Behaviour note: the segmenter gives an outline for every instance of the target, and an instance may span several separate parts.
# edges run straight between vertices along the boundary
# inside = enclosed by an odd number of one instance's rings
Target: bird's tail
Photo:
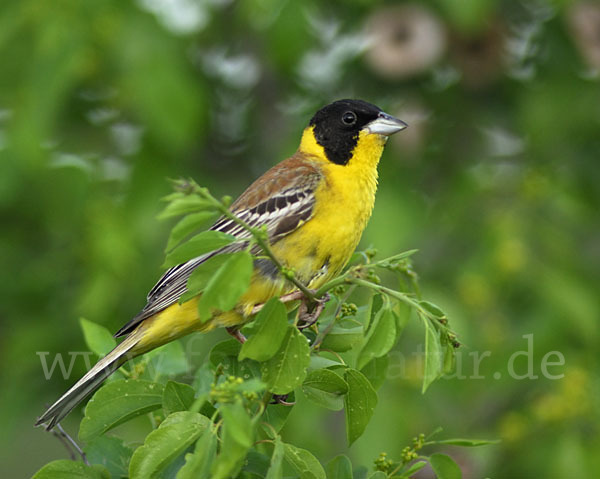
[[[102,383],[106,379],[122,365],[134,356],[129,354],[140,339],[138,335],[132,334],[123,341],[104,357],[73,386],[62,396],[36,421],[35,426],[45,425],[46,430],[50,430],[59,422],[75,407],[90,394],[98,388]]]

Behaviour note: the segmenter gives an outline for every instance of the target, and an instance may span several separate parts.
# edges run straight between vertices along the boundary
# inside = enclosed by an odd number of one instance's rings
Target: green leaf
[[[110,472],[103,467],[98,465],[87,466],[81,462],[77,462],[70,460],[56,460],[47,464],[38,471],[31,479],[110,479]]]
[[[248,359],[238,362],[238,358],[241,347],[240,343],[234,339],[229,339],[216,344],[209,353],[209,360],[213,367],[221,366],[225,375],[231,375],[245,378],[261,376],[260,365],[255,361]]]
[[[389,362],[389,356],[386,355],[378,358],[375,358],[368,363],[360,370],[367,378],[375,390],[377,390],[382,386],[385,381],[387,377]]]
[[[283,473],[284,444],[279,436],[276,436],[274,440],[274,449],[272,454],[268,471],[265,479],[282,479]]]
[[[146,354],[145,358],[147,361],[146,369],[151,377],[160,376],[172,376],[187,373],[190,368],[182,343],[177,339],[157,348]]]
[[[368,332],[368,331],[372,325],[375,318],[384,304],[383,296],[380,294],[374,294],[371,298],[371,300],[368,306],[365,310],[364,316],[366,321],[364,324],[365,331]],[[363,318],[363,313],[356,316]]]
[[[185,464],[177,474],[176,479],[198,479],[210,477],[210,470],[216,456],[217,444],[217,436],[212,432],[211,427],[207,427],[202,433],[196,444],[194,452],[185,455]]]
[[[157,429],[149,433],[142,446],[136,449],[131,459],[129,469],[130,479],[147,479],[155,477],[180,455],[194,442],[199,438],[202,433],[210,427],[211,423],[209,419],[198,413],[187,411],[180,411],[172,414],[165,419]]]
[[[423,468],[427,465],[427,461],[418,461],[414,463],[403,473],[403,477],[409,477]]]
[[[345,352],[351,349],[358,342],[363,338],[364,332],[363,326],[344,327],[340,325],[335,325],[325,337],[320,348],[331,350],[337,352]]]
[[[222,266],[226,262],[231,258],[232,253],[221,253],[209,258],[196,267],[189,277],[186,285],[187,290],[179,300],[180,304],[183,303],[196,296],[204,290],[211,279]]]
[[[396,321],[396,342],[398,341],[411,316],[412,308],[408,305],[404,303],[397,303],[393,309]]]
[[[258,314],[255,320],[254,334],[248,338],[241,348],[239,359],[250,358],[259,361],[265,361],[273,357],[279,349],[288,329],[287,315],[287,311],[285,307],[278,298],[271,298],[264,306]]]
[[[224,421],[222,437],[222,444],[218,455],[212,469],[212,479],[228,479],[236,476],[239,472],[243,464],[248,451],[253,444],[255,425],[240,402],[234,404],[224,404],[219,408]]]
[[[265,454],[259,452],[254,449],[250,449],[245,458],[241,473],[237,477],[241,479],[260,479],[265,478],[269,468],[270,462],[270,457]]]
[[[442,336],[440,341],[443,352],[442,369],[441,374],[450,374],[455,368],[456,364],[455,349],[452,343],[448,340],[446,336]]]
[[[174,412],[188,410],[194,401],[195,392],[193,388],[187,384],[175,382],[171,380],[164,386],[162,405],[163,403],[163,410],[166,416],[167,416]]]
[[[348,443],[350,445],[362,435],[373,414],[378,399],[377,394],[366,377],[360,372],[349,367],[345,372],[345,378],[348,385],[348,392],[344,399],[346,424],[346,428]]]
[[[80,317],[80,325],[83,331],[86,346],[95,354],[102,357],[112,350],[116,345],[116,341],[112,334],[105,327]]]
[[[344,366],[339,361],[335,361],[326,357],[321,356],[318,354],[312,353],[309,366],[309,370],[321,369],[333,367],[339,367]]]
[[[229,369],[227,364],[232,357],[237,364],[237,358],[241,349],[240,343],[236,340],[232,338],[219,342],[213,347],[209,353],[209,362],[215,367],[219,366],[219,364],[223,364],[224,369]],[[224,372],[228,375],[237,375],[231,370],[227,370]]]
[[[217,216],[215,212],[207,211],[203,211],[201,212],[187,215],[178,222],[172,229],[165,250],[167,252],[172,250],[176,246],[188,235],[202,227],[211,220],[216,219]]]
[[[361,369],[370,361],[375,358],[380,357],[388,353],[394,345],[396,340],[396,321],[395,316],[388,302],[377,312],[377,313],[369,329],[365,343],[360,352],[357,361],[357,368]]]
[[[157,215],[157,219],[164,219],[185,214],[197,212],[205,210],[209,210],[210,214],[214,215],[214,206],[209,202],[197,196],[192,195],[175,198],[171,200],[167,206]]]
[[[284,444],[284,457],[298,475],[300,479],[327,479],[324,469],[318,460],[308,451],[289,444]]]
[[[326,369],[319,369],[310,372],[307,376],[302,385],[302,391],[308,399],[320,406],[333,410],[341,410],[344,406],[343,401],[343,397],[348,391],[348,386],[344,379],[334,372]]]
[[[424,393],[433,381],[439,377],[442,371],[442,354],[439,336],[433,325],[431,325],[430,320],[424,316],[420,315],[425,325],[426,334],[425,337],[425,365],[422,388],[422,393]]]
[[[254,427],[247,411],[240,402],[238,402],[231,404],[222,404],[219,408],[222,417],[229,434],[233,435],[235,442],[248,449],[252,446],[254,435]]]
[[[293,326],[288,324],[288,331],[279,350],[273,357],[261,365],[262,379],[267,385],[268,390],[276,394],[286,394],[293,390],[301,384],[306,376],[306,371],[310,361],[310,349],[307,339]]]
[[[113,428],[135,417],[159,408],[162,406],[163,385],[144,380],[117,380],[103,386],[95,393],[88,403],[85,410],[85,416],[81,422],[79,433],[79,438],[83,441],[88,441]]]
[[[462,479],[462,474],[460,468],[451,457],[445,454],[435,453],[430,456],[429,459],[430,464],[438,479]]]
[[[435,441],[436,444],[442,444],[459,446],[466,447],[477,447],[486,445],[497,444],[501,441],[499,440],[492,440],[470,439],[455,438],[449,439]]]
[[[167,255],[163,267],[171,267],[216,250],[236,241],[236,237],[217,231],[205,231],[195,236],[188,241],[177,247]]]
[[[293,407],[277,404],[273,404],[268,406],[263,414],[262,420],[271,426],[270,428],[266,427],[264,429],[268,435],[272,435],[272,427],[277,432],[281,430],[285,424],[289,415],[293,409]],[[294,402],[295,397],[293,392],[288,395],[288,402]]]
[[[328,479],[353,479],[352,465],[350,460],[347,456],[343,455],[338,455],[328,462],[325,468],[326,474]]]
[[[419,305],[434,317],[439,319],[443,319],[447,318],[446,314],[439,307],[433,303],[426,301],[422,300],[424,301],[419,301]]]
[[[217,271],[210,280],[198,302],[198,310],[201,321],[207,321],[215,311],[227,311],[231,309],[235,306],[242,295],[247,291],[253,271],[253,260],[251,255],[246,251],[241,251],[232,255]]]
[[[198,395],[208,394],[210,392],[212,383],[215,380],[214,375],[210,368],[209,362],[203,362],[201,366],[197,369],[193,379],[192,386]]]
[[[106,467],[112,477],[126,477],[128,474],[128,465],[133,451],[125,445],[122,439],[116,437],[105,435],[98,437],[86,445],[84,451],[88,460],[92,464],[97,464]]]

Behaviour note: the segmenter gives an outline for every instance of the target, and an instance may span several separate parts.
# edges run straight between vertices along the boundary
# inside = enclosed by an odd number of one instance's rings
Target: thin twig
[[[54,430],[53,433],[65,446],[69,452],[73,460],[75,460],[75,454],[71,448],[73,448],[80,456],[82,460],[86,465],[90,465],[87,459],[86,455],[76,442],[63,428],[58,422],[55,427],[58,431]]]
[[[338,304],[337,306],[331,322],[323,331],[318,334],[316,338],[311,347],[313,351],[318,348],[326,336],[331,330],[334,326],[336,322],[336,319],[340,312],[343,304],[350,296],[356,287],[356,285],[351,285],[345,293],[343,297],[338,300]]]

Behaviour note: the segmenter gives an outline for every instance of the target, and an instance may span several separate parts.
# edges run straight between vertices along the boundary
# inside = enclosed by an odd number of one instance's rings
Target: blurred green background
[[[392,356],[392,366],[372,423],[363,437],[347,452],[342,414],[318,409],[300,399],[284,431],[284,440],[311,450],[324,462],[343,451],[357,464],[370,465],[382,450],[395,459],[415,435],[443,426],[444,436],[501,438],[501,444],[478,449],[448,449],[469,478],[585,478],[600,470],[599,352],[600,268],[600,3],[559,1],[511,2],[491,0],[409,2],[240,0],[39,1],[21,0],[0,5],[0,241],[2,298],[0,302],[0,461],[3,477],[27,477],[48,461],[67,456],[59,441],[32,425],[36,417],[86,369],[80,356],[69,380],[57,372],[46,381],[38,352],[61,353],[86,350],[77,319],[82,316],[116,330],[143,306],[146,293],[159,276],[169,224],[156,220],[160,197],[171,191],[167,177],[192,176],[215,193],[237,195],[260,173],[295,151],[301,130],[318,107],[343,96],[367,99],[407,122],[411,127],[391,140],[380,165],[380,185],[375,212],[362,241],[387,254],[418,247],[415,264],[424,294],[451,313],[451,325],[461,335],[460,374],[434,383],[425,395],[420,395],[420,325],[414,320]],[[547,367],[556,380],[541,373],[544,356],[558,350],[565,364]],[[216,331],[201,341],[200,354],[226,334]],[[509,367],[524,376],[530,362],[537,379],[510,377]],[[63,423],[76,437],[79,410]]]

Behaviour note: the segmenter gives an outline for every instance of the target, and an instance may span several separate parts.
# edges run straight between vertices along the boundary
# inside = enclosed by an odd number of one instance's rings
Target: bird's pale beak
[[[367,124],[364,128],[368,133],[375,134],[379,134],[385,136],[389,136],[406,128],[408,125],[404,122],[384,112],[380,112],[377,118]]]

